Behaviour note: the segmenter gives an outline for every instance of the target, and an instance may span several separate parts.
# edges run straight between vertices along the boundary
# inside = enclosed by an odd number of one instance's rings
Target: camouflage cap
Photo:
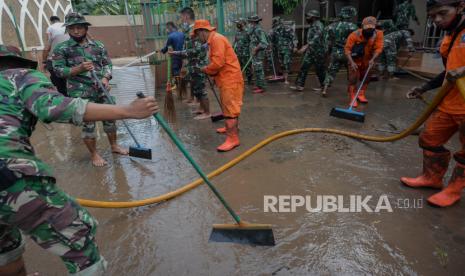
[[[288,20],[286,21],[282,21],[283,25],[290,26],[292,26],[296,23],[292,20]]]
[[[278,16],[272,18],[272,23],[273,25],[277,24],[281,22],[281,18]]]
[[[316,10],[312,10],[308,11],[305,15],[306,18],[308,19],[313,17],[318,18],[320,18],[320,12]]]
[[[27,59],[22,57],[20,49],[14,46],[0,45],[0,60],[11,60],[17,62],[18,62],[18,67],[24,67],[33,69],[37,68],[37,62],[32,60]]]
[[[357,9],[355,7],[351,6],[345,6],[344,8],[343,6],[339,14],[340,17],[346,19],[352,18],[356,16],[357,16]]]
[[[233,23],[238,24],[242,24],[246,23],[246,20],[243,18],[238,18],[234,20],[233,19]]]
[[[64,27],[80,24],[88,26],[92,25],[90,23],[86,21],[85,17],[79,13],[75,12],[70,12],[72,13],[67,14],[65,18],[65,22],[63,26],[66,26]]]
[[[465,2],[464,0],[426,0],[427,10],[429,10],[435,7],[439,7],[439,6],[455,4],[462,2]]]
[[[247,20],[247,21],[252,22],[258,22],[262,21],[262,18],[257,15],[252,15],[248,17]]]

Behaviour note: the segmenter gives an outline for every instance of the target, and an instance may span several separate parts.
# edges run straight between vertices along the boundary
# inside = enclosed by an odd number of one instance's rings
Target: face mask
[[[189,23],[185,22],[184,23],[183,21],[182,26],[185,28],[189,27]]]
[[[75,41],[78,43],[81,43],[86,37],[86,35],[78,37],[74,36],[70,34],[70,37]]]
[[[365,38],[368,39],[372,37],[375,31],[374,29],[366,29],[368,30],[363,30],[362,33]]]

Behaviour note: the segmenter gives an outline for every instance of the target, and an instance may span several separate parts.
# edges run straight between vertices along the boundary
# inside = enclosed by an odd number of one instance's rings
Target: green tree
[[[274,4],[283,8],[285,14],[289,14],[292,13],[297,6],[299,4],[300,0],[273,0],[273,2]]]
[[[85,15],[122,15],[126,14],[125,0],[72,0],[73,7],[75,11],[79,12]],[[130,14],[140,14],[140,4],[138,0],[127,0],[128,5]]]

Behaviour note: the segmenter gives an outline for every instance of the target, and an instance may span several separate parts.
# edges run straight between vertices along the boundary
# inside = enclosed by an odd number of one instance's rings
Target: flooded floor
[[[465,244],[465,201],[450,208],[437,210],[424,203],[434,191],[409,189],[399,183],[400,176],[414,176],[421,171],[421,151],[417,145],[417,135],[392,143],[369,143],[327,134],[302,134],[285,138],[273,143],[213,180],[240,215],[247,221],[272,224],[277,244],[273,248],[208,242],[213,223],[231,223],[231,219],[206,186],[201,186],[171,201],[146,207],[127,209],[89,209],[99,222],[97,241],[109,265],[109,275],[334,275],[376,274],[381,275],[462,275],[464,270]],[[407,78],[389,83],[380,81],[370,85],[368,93],[370,104],[362,108],[367,114],[364,125],[327,116],[332,107],[344,107],[347,103],[345,74],[340,74],[326,99],[308,89],[317,82],[315,76],[310,76],[304,93],[290,92],[282,83],[270,85],[268,94],[256,95],[246,92],[240,124],[241,147],[229,153],[217,153],[215,147],[223,142],[224,137],[215,133],[215,128],[222,124],[192,120],[191,108],[177,101],[177,121],[173,126],[188,149],[206,172],[212,171],[272,134],[291,129],[309,127],[330,127],[377,135],[391,135],[374,129],[388,130],[403,129],[417,117],[425,106],[421,101],[404,99],[408,89],[420,82]],[[86,148],[80,141],[80,129],[72,126],[53,124],[51,132],[39,124],[33,138],[38,155],[54,167],[58,185],[74,197],[110,201],[130,201],[159,195],[173,190],[199,178],[154,119],[128,122],[144,146],[153,148],[153,161],[139,160],[112,155],[101,126],[99,130],[98,148],[111,165],[104,168],[92,168]],[[394,212],[350,212],[312,213],[301,207],[290,213],[264,212],[264,195],[290,195],[311,196],[312,200],[324,195],[349,197],[357,195],[388,198]],[[140,90],[153,95],[153,73],[149,66],[115,70],[113,93],[120,103],[129,102]],[[38,271],[45,275],[65,275],[65,268],[58,258],[47,253],[28,240],[26,259],[29,272]],[[129,135],[120,123],[119,134],[120,142],[126,146],[132,145]],[[459,147],[455,136],[448,148],[456,151]],[[218,107],[211,95],[211,106],[218,111]],[[373,208],[377,201],[368,203]],[[158,90],[157,97],[164,93]]]

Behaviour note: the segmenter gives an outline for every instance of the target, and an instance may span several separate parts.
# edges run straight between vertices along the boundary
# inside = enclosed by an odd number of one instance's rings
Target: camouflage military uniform
[[[386,37],[386,35],[391,33],[397,31],[397,29],[394,23],[391,19],[386,20],[380,21],[379,25],[381,26],[383,30],[383,33]]]
[[[398,50],[402,41],[405,41],[410,52],[412,52],[415,50],[412,38],[408,30],[399,30],[384,36],[384,47],[383,52],[380,58],[379,68],[378,68],[380,72],[383,72],[387,66],[387,71],[391,74],[395,73],[396,67]]]
[[[53,67],[57,75],[62,78],[66,78],[68,84],[67,88],[69,97],[87,99],[92,102],[110,104],[112,103],[106,98],[104,93],[99,89],[97,84],[92,77],[91,72],[84,72],[75,76],[71,76],[71,68],[79,65],[85,61],[92,61],[94,65],[97,76],[101,79],[105,76],[109,81],[112,77],[112,63],[104,46],[101,42],[89,39],[85,45],[81,45],[72,39],[66,41],[57,45],[52,56]],[[85,122],[83,126],[82,138],[89,139],[95,139],[95,122]],[[105,133],[115,133],[117,129],[114,121],[104,121],[103,124]]]
[[[191,37],[193,25],[191,25],[187,28],[184,28],[183,31],[185,36],[184,45],[184,57],[187,58],[187,63],[186,67],[188,72],[186,76],[186,80],[191,82],[191,86],[192,94],[199,100],[206,99],[208,94],[207,94],[205,82],[206,80],[206,74],[194,68],[200,68],[208,65],[207,49],[203,47],[201,43],[196,39]]]
[[[248,35],[247,31],[244,26],[244,30],[237,30],[236,34],[235,35],[234,43],[235,51],[237,54],[242,70],[249,60],[250,56],[250,39]],[[247,69],[246,67],[245,73],[249,82],[251,81],[253,75],[252,72],[252,65],[248,63]]]
[[[309,70],[312,65],[316,66],[315,67],[316,73],[319,80],[321,87],[324,83],[325,79],[325,65],[324,61],[325,57],[324,42],[323,31],[324,33],[324,26],[320,20],[315,20],[310,26],[307,32],[307,41],[308,47],[303,58],[301,68],[295,83],[297,86],[304,87],[306,78]]]
[[[34,155],[34,150],[29,140],[38,119],[46,123],[52,122],[71,123],[78,125],[82,123],[88,100],[77,98],[67,98],[57,92],[53,86],[43,74],[37,71],[28,69],[11,69],[0,72],[0,131],[0,175],[1,179],[0,188],[0,262],[0,266],[11,262],[20,257],[23,251],[24,242],[21,233],[28,235],[40,246],[46,250],[61,257],[64,262],[69,273],[77,273],[85,269],[89,271],[97,266],[105,266],[105,260],[100,255],[95,240],[95,235],[97,223],[87,211],[79,206],[77,202],[57,187],[50,168]]]
[[[404,30],[409,28],[410,20],[412,17],[415,21],[419,21],[418,20],[416,13],[415,7],[409,0],[405,0],[405,2],[401,3],[396,9],[394,13],[395,15],[395,24],[397,29],[400,30]]]
[[[260,88],[265,88],[265,76],[263,64],[264,59],[265,55],[265,50],[269,47],[269,43],[267,39],[267,34],[265,33],[260,25],[255,25],[257,26],[249,28],[250,46],[250,51],[252,54],[254,49],[258,47],[259,49],[253,57],[253,68],[256,80],[256,86]]]
[[[348,21],[352,17],[346,14],[342,14],[345,20],[338,22],[330,24],[327,28],[327,36],[328,40],[327,43],[331,45],[330,49],[330,62],[326,74],[324,84],[326,86],[330,86],[334,80],[338,71],[339,71],[342,66],[347,66],[347,60],[344,51],[344,47],[348,36],[354,31],[358,29],[357,25]]]
[[[284,73],[290,72],[290,66],[292,61],[292,57],[293,49],[297,48],[297,38],[293,29],[288,25],[281,23],[273,32],[271,41],[276,44],[277,52],[280,64],[282,69]]]

